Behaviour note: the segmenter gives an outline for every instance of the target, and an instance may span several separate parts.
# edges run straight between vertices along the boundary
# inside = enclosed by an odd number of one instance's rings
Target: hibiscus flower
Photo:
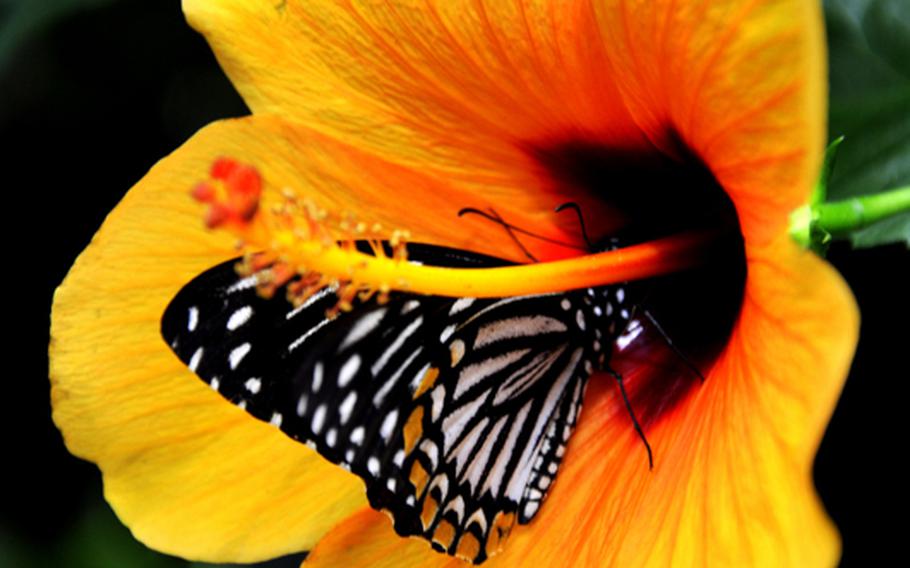
[[[454,562],[419,541],[397,538],[387,518],[368,507],[360,480],[220,398],[177,360],[159,336],[159,321],[170,299],[197,274],[236,255],[232,238],[202,227],[199,206],[185,196],[219,155],[255,165],[265,181],[264,203],[276,202],[286,184],[324,208],[411,232],[413,241],[445,245],[520,261],[522,255],[500,224],[457,216],[462,207],[493,207],[505,220],[543,236],[580,243],[578,225],[552,207],[566,201],[577,201],[597,236],[645,222],[640,200],[622,201],[641,181],[637,176],[656,163],[672,173],[644,184],[666,188],[652,204],[661,225],[692,214],[690,185],[716,184],[732,204],[743,241],[737,249],[746,280],[729,279],[738,302],[702,382],[656,381],[653,363],[631,368],[630,397],[640,411],[656,460],[650,471],[614,382],[592,379],[578,425],[549,498],[531,524],[517,528],[489,565],[521,563],[597,565],[688,564],[831,565],[838,557],[838,539],[812,488],[810,470],[814,453],[846,374],[857,335],[857,314],[850,292],[829,265],[793,244],[786,233],[788,213],[808,199],[824,142],[824,66],[820,8],[813,2],[778,0],[690,2],[579,1],[263,2],[186,0],[184,8],[192,25],[204,33],[254,115],[210,125],[153,168],[124,198],[77,261],[54,299],[51,352],[54,416],[72,453],[99,464],[107,500],[139,540],[164,552],[213,561],[252,561],[312,549],[308,565],[418,565]],[[579,253],[538,239],[524,241],[543,262]],[[641,364],[657,343],[652,334],[626,345],[627,359]],[[675,176],[679,163],[695,163],[698,174]]]

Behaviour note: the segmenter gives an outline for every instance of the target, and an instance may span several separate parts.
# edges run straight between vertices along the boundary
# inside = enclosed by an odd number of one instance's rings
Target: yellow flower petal
[[[97,463],[104,474],[106,496],[122,520],[148,545],[173,554],[216,561],[251,561],[311,547],[336,522],[365,502],[362,483],[272,428],[248,417],[209,389],[173,355],[159,335],[159,321],[165,307],[182,285],[204,270],[236,255],[231,237],[207,230],[201,220],[204,207],[190,199],[189,190],[202,178],[215,158],[226,154],[259,166],[266,183],[264,203],[278,202],[284,182],[295,182],[294,189],[325,207],[392,228],[403,221],[420,242],[444,242],[509,257],[521,254],[500,227],[485,221],[456,216],[463,205],[485,206],[484,197],[385,161],[277,117],[250,117],[212,124],[155,167],[116,207],[56,293],[52,317],[51,371],[54,418],[72,453]],[[509,203],[496,208],[509,217]]]
[[[649,473],[645,454],[609,377],[593,378],[581,418],[554,488],[537,518],[530,525],[514,531],[503,552],[484,564],[490,566],[692,566],[815,566],[835,564],[839,554],[839,538],[815,496],[811,476],[812,459],[848,369],[859,328],[856,306],[844,282],[824,263],[783,238],[749,255],[750,276],[742,315],[730,341],[703,385],[696,386],[679,405],[645,428],[655,453],[655,468]],[[362,511],[338,526],[313,551],[306,566],[457,566],[419,541],[396,539],[388,520],[381,515]],[[648,384],[633,384],[633,396],[642,395]]]

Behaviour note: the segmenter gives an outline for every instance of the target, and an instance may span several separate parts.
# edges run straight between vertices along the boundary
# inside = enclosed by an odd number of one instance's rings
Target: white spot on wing
[[[431,463],[430,471],[435,470],[438,464],[438,447],[432,440],[424,439],[419,446],[420,450],[428,457]]]
[[[456,339],[449,345],[450,352],[451,366],[454,367],[458,365],[465,353],[466,349],[465,343],[460,339]]]
[[[524,316],[495,321],[480,328],[474,344],[474,348],[480,348],[500,340],[521,337],[530,337],[553,332],[563,332],[567,330],[566,326],[559,320],[545,316]]]
[[[423,322],[423,317],[419,316],[406,327],[386,349],[371,367],[371,372],[374,377],[378,375],[392,357],[401,347],[405,342]]]
[[[378,407],[381,406],[386,396],[397,383],[403,373],[407,368],[422,351],[422,347],[418,347],[383,385],[374,396],[373,401],[374,405]]]
[[[485,534],[487,529],[487,521],[483,509],[479,508],[469,517],[465,524],[465,527],[470,527],[471,525],[476,523],[479,527],[481,531],[481,534]]]
[[[237,281],[226,290],[226,294],[232,294],[236,292],[253,288],[258,285],[259,279],[258,274],[254,274]]]
[[[496,392],[493,404],[498,405],[513,399],[532,386],[552,367],[565,350],[567,346],[563,345],[551,352],[545,352],[537,355],[531,360],[513,372],[506,380],[502,381]]]
[[[482,395],[458,408],[444,419],[442,429],[445,435],[444,444],[444,454],[448,455],[451,448],[471,419],[476,416],[479,409],[489,396],[490,391],[486,390]]]
[[[483,417],[462,440],[453,452],[455,456],[456,466],[456,475],[460,475],[467,464],[467,460],[474,452],[474,450],[478,443],[481,435],[489,422],[489,418]]]
[[[339,388],[344,388],[349,384],[356,374],[360,367],[361,359],[358,354],[354,354],[344,363],[339,372],[338,379],[338,384]]]
[[[465,504],[462,497],[459,495],[450,501],[445,508],[443,513],[444,515],[450,511],[455,511],[459,525],[464,515]]]
[[[546,424],[552,417],[568,382],[572,377],[582,355],[582,349],[578,348],[572,353],[569,363],[555,381],[549,391],[537,417],[531,433],[507,485],[505,491],[506,496],[516,501],[521,498],[530,477],[533,463],[532,458],[538,448],[538,444]]]
[[[507,417],[503,415],[500,419],[489,433],[486,439],[462,477],[463,482],[466,476],[470,485],[472,494],[474,494],[480,482],[481,477],[485,470],[491,455],[493,447],[499,440],[499,436],[501,431],[505,425]]]
[[[228,330],[233,331],[237,329],[249,321],[253,314],[253,310],[252,307],[247,305],[235,310],[231,315],[226,325]]]
[[[480,492],[483,493],[490,489],[493,496],[497,498],[505,473],[505,469],[514,453],[516,443],[532,404],[534,400],[529,400],[521,409],[517,414],[504,444]]]
[[[198,366],[201,361],[204,351],[202,347],[198,347],[192,355],[188,364],[189,369],[194,372],[197,370]]]
[[[357,399],[357,395],[355,391],[350,391],[342,403],[339,408],[340,421],[342,425],[346,424],[350,417]]]
[[[380,434],[385,441],[388,442],[397,423],[398,415],[398,410],[394,410],[385,416],[380,428]]]
[[[450,324],[452,325],[447,326],[440,335],[440,343],[445,343],[451,336],[454,333],[456,326],[455,324]]]
[[[294,350],[304,343],[307,339],[317,332],[320,329],[331,321],[330,319],[323,319],[317,324],[312,327],[290,344],[288,348],[288,353]]]
[[[249,378],[244,384],[245,388],[251,393],[255,395],[259,393],[261,388],[261,379],[257,378]]]
[[[449,315],[453,315],[464,310],[468,308],[473,304],[475,300],[474,298],[467,297],[465,298],[461,298],[454,302],[450,308]]]
[[[619,350],[624,350],[640,335],[643,330],[643,328],[638,320],[633,320],[627,327],[626,331],[616,339],[616,344]]]
[[[283,417],[280,413],[276,412],[275,411],[272,415],[269,423],[277,427],[280,427],[283,419]]]
[[[424,377],[431,364],[427,363],[415,374],[413,379],[409,382],[409,390],[413,393],[417,391],[423,381]]]
[[[350,435],[350,441],[355,444],[359,445],[363,443],[365,434],[365,429],[361,426],[359,426],[353,430]]]
[[[465,367],[461,372],[454,393],[454,399],[458,399],[462,395],[487,377],[502,370],[511,364],[514,363],[530,351],[529,349],[521,349],[508,352],[496,357],[491,357]]]
[[[434,422],[438,420],[441,414],[443,407],[445,396],[445,389],[443,385],[437,385],[431,392],[432,401],[431,420]]]
[[[230,369],[235,370],[239,365],[243,359],[251,350],[251,346],[249,342],[245,342],[232,350],[229,355],[229,359]]]
[[[313,433],[318,435],[321,431],[324,424],[326,415],[327,409],[325,404],[320,404],[314,412],[311,425],[311,429]]]
[[[187,330],[192,333],[197,328],[199,312],[198,307],[194,306],[189,308],[188,313]]]
[[[340,351],[356,343],[365,337],[377,327],[388,309],[380,308],[368,313],[360,318],[352,327],[339,348]]]
[[[313,393],[318,393],[321,387],[323,378],[324,370],[323,363],[320,361],[314,365],[313,372],[313,376],[311,388]]]
[[[289,320],[301,312],[305,310],[329,294],[333,293],[337,290],[337,286],[328,286],[316,292],[300,305],[288,312],[285,316],[287,321]]]

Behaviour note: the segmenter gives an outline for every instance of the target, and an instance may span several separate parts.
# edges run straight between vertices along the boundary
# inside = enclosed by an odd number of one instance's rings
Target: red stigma
[[[257,211],[262,192],[262,180],[258,171],[253,167],[239,162],[231,158],[221,157],[213,162],[210,172],[211,180],[197,185],[191,192],[192,197],[198,201],[211,205],[205,217],[206,227],[214,228],[229,222],[244,225],[252,219]]]

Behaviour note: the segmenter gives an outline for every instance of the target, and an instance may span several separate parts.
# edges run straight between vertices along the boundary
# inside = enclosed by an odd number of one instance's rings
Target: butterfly
[[[371,507],[389,512],[397,533],[425,538],[435,549],[478,564],[499,551],[515,524],[527,524],[535,517],[555,479],[580,412],[587,382],[594,370],[608,370],[612,344],[632,320],[630,285],[613,285],[560,293],[487,299],[439,297],[393,291],[386,301],[355,299],[351,311],[327,315],[338,301],[333,286],[323,287],[296,308],[285,300],[281,290],[269,300],[256,293],[265,273],[238,276],[234,259],[207,270],[183,287],[167,307],[161,321],[161,335],[181,361],[226,399],[364,479]],[[445,247],[408,243],[408,261],[437,266],[483,268],[512,264],[494,257]],[[358,248],[366,253],[371,249],[360,241]]]

